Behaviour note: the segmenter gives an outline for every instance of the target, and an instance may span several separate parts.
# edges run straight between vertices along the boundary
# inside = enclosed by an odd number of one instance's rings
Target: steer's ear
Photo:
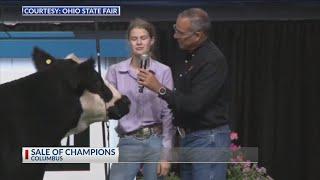
[[[41,71],[45,70],[49,67],[54,63],[55,63],[56,59],[52,56],[43,50],[37,47],[34,47],[32,55],[33,62],[37,71]]]

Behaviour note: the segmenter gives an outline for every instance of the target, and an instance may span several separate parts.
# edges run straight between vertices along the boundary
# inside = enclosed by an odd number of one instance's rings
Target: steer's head
[[[69,134],[85,130],[91,123],[98,121],[105,121],[109,119],[119,119],[129,112],[130,101],[126,96],[122,95],[110,84],[102,79],[99,73],[95,69],[95,62],[93,59],[89,59],[81,63],[77,57],[73,55],[69,56],[65,59],[57,59],[39,48],[35,47],[33,51],[33,61],[36,68],[39,71],[61,70],[61,73],[64,73],[62,78],[66,83],[71,92],[79,97],[82,109],[82,114],[76,128],[72,130]]]

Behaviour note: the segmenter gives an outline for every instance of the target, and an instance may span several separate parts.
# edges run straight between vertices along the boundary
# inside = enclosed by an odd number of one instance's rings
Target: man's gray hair
[[[209,31],[211,27],[211,23],[208,15],[207,12],[200,8],[189,8],[191,9],[187,9],[180,13],[179,12],[178,18],[187,18],[189,19],[191,23],[191,27],[193,31],[201,31],[205,33],[207,36],[209,33]]]

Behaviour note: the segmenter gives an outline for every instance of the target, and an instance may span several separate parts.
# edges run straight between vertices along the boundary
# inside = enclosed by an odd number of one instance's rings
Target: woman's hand
[[[158,176],[164,176],[168,175],[170,168],[170,163],[166,161],[162,161],[158,164],[157,171]]]
[[[139,84],[144,86],[154,92],[158,93],[158,91],[162,86],[162,85],[158,80],[153,73],[147,70],[143,69],[139,69],[139,73],[137,74],[138,82]]]

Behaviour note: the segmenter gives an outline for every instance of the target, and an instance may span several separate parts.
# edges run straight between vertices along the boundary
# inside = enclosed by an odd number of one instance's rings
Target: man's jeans
[[[181,149],[188,149],[189,154],[187,156],[191,154],[193,159],[189,162],[199,162],[197,163],[187,163],[181,164],[181,180],[226,180],[227,163],[202,163],[205,162],[217,162],[221,159],[224,161],[228,160],[225,155],[223,158],[219,158],[213,156],[221,156],[221,149],[228,149],[230,145],[230,129],[228,125],[224,125],[210,130],[201,130],[190,133],[181,139]],[[189,161],[181,159],[185,162]],[[181,155],[184,156],[183,152]],[[186,158],[185,156],[181,158]]]
[[[162,178],[157,176],[157,163],[149,163],[152,162],[158,162],[160,158],[161,149],[162,145],[162,137],[159,135],[152,135],[146,139],[139,139],[133,136],[128,136],[120,138],[119,145],[119,162],[134,162],[132,163],[113,163],[111,168],[110,177],[111,180],[130,180],[134,179],[137,173],[140,169],[141,165],[142,164],[138,162],[148,162],[143,164],[143,175],[145,180],[154,180]]]

